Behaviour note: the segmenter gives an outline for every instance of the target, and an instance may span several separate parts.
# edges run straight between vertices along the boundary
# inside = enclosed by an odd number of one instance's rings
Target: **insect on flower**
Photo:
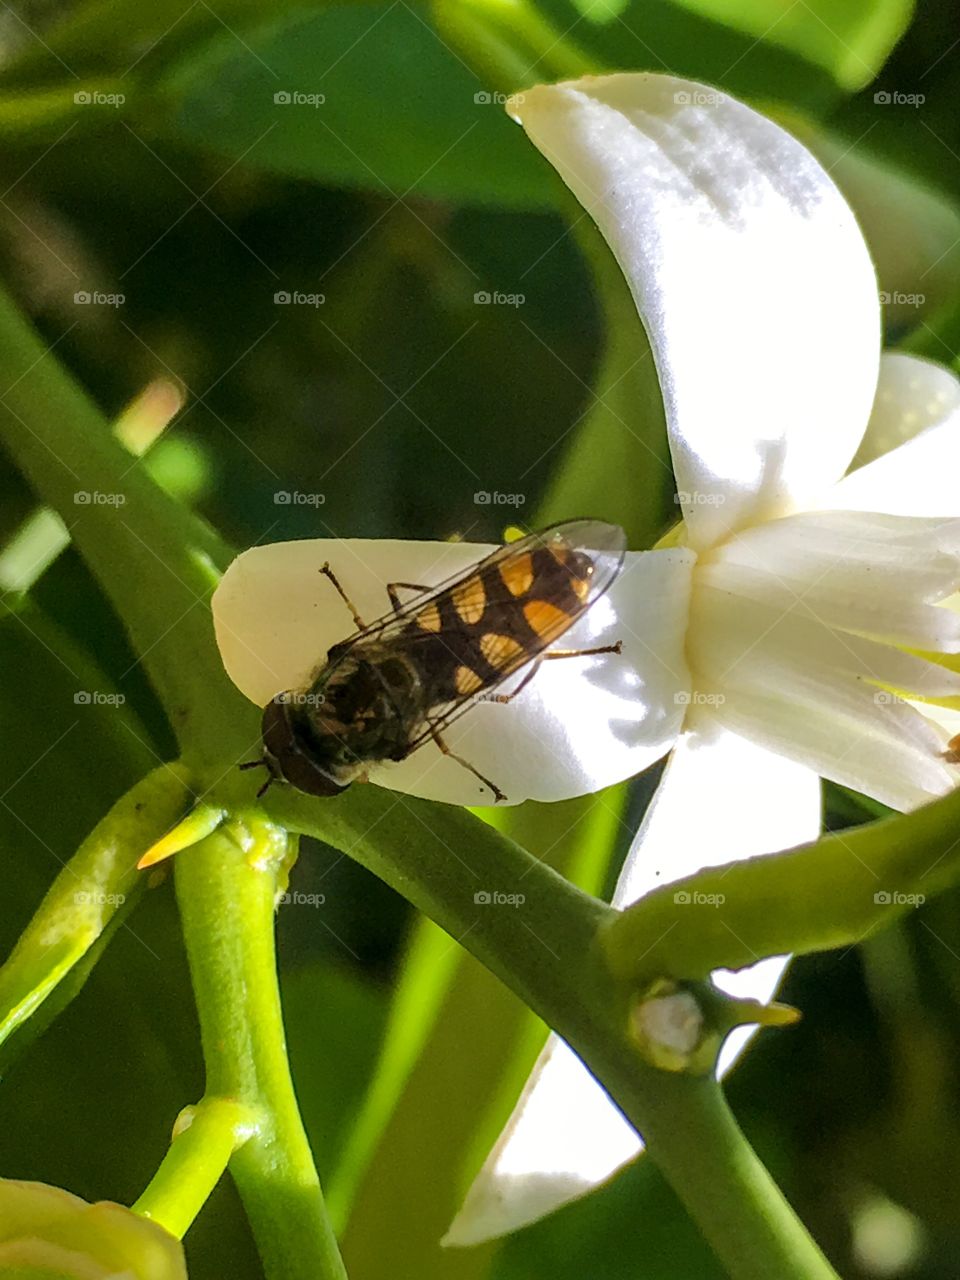
[[[352,614],[357,632],[334,646],[303,688],[277,694],[265,707],[262,720],[263,756],[240,767],[266,766],[270,774],[260,793],[278,779],[308,793],[329,797],[366,778],[367,766],[382,761],[401,761],[429,740],[477,777],[499,801],[507,798],[498,786],[447,746],[442,731],[473,706],[478,698],[508,704],[533,679],[541,661],[620,652],[620,643],[579,650],[550,648],[612,584],[623,564],[626,537],[620,526],[584,519],[560,523],[497,549],[469,571],[432,588],[399,582],[386,585],[392,610],[371,625],[365,624],[327,564],[322,569]],[[490,693],[525,666],[516,687],[506,693]],[[399,591],[417,593],[403,603]]]

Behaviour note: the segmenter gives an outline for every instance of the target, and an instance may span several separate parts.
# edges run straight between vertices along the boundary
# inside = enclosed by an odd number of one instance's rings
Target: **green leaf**
[[[179,66],[165,85],[172,111],[168,126],[175,136],[242,161],[246,167],[380,192],[405,200],[426,197],[512,207],[550,207],[555,182],[508,117],[493,91],[415,10],[403,4],[380,8],[356,4],[335,6],[251,33],[244,48],[228,33]]]

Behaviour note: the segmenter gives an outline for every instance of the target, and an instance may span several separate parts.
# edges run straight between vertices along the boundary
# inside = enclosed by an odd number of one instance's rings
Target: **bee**
[[[377,621],[365,624],[327,563],[321,569],[351,612],[357,631],[332,647],[303,688],[279,693],[264,708],[262,723],[263,756],[239,767],[265,766],[270,773],[259,794],[280,779],[309,794],[331,797],[365,776],[370,764],[403,760],[429,741],[473,774],[500,801],[507,799],[501,789],[448,747],[442,732],[482,696],[487,700],[508,704],[530,683],[543,661],[621,652],[621,643],[577,650],[550,648],[610,586],[622,568],[626,537],[620,526],[586,519],[561,522],[498,548],[468,571],[432,588],[395,582],[385,586],[392,609]],[[490,694],[525,666],[518,684],[508,693]],[[399,591],[417,593],[403,603]]]

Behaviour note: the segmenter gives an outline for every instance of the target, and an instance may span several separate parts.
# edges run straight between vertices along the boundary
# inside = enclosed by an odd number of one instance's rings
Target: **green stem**
[[[650,1155],[677,1192],[732,1277],[743,1280],[839,1280],[836,1273],[803,1226],[737,1124],[718,1085],[712,1078],[697,1081],[688,1076],[661,1076],[654,1087],[640,1093],[627,1077],[619,1090],[609,1074],[604,1079],[631,1121],[643,1130]]]
[[[41,1004],[96,943],[118,912],[144,888],[144,878],[137,875],[136,864],[140,854],[183,814],[189,794],[185,776],[178,767],[163,767],[152,772],[119,800],[85,840],[54,881],[7,961],[0,969],[0,1044],[20,1026]]]
[[[231,1099],[208,1097],[179,1116],[172,1144],[158,1170],[133,1207],[134,1211],[157,1222],[179,1238],[185,1234],[220,1178],[234,1152],[250,1137],[253,1127],[253,1114]]]
[[[269,1280],[345,1280],[345,1273],[328,1217],[309,1145],[299,1115],[287,1058],[276,974],[273,929],[275,894],[292,852],[288,835],[262,819],[248,815],[245,820],[236,817],[176,860],[177,894],[200,1022],[209,1095],[236,1100],[253,1118],[253,1133],[231,1158],[230,1167],[247,1211]]]
[[[714,1080],[659,1071],[643,1061],[626,1031],[635,987],[615,980],[597,943],[619,913],[580,891],[512,842],[460,809],[386,795],[372,787],[329,802],[319,802],[285,788],[269,792],[265,804],[277,820],[342,848],[426,912],[507,984],[581,1055],[646,1141],[650,1152],[723,1262],[738,1280],[837,1280],[737,1126]],[[483,890],[525,894],[525,901],[516,908],[476,903],[474,893]]]
[[[522,0],[434,0],[432,16],[442,37],[458,48],[485,74],[491,76],[495,87],[505,92],[520,90],[542,81],[577,78],[600,70],[595,57],[580,49],[567,33],[558,30],[533,6]]]
[[[105,420],[4,293],[0,292],[0,440],[41,499],[61,514],[85,560],[120,615],[169,716],[185,758],[207,764],[221,759],[231,746],[223,737],[237,732],[236,708],[244,703],[230,683],[217,656],[207,602],[228,554],[218,538],[157,486],[142,467],[113,437]],[[238,753],[246,748],[249,739],[234,742]],[[107,501],[89,501],[93,493],[101,493]]]
[[[795,850],[709,869],[653,892],[612,920],[605,931],[604,945],[611,968],[621,978],[642,984],[657,975],[702,980],[718,967],[741,968],[761,956],[806,953],[856,945],[877,928],[885,927],[935,894],[955,885],[960,879],[960,847],[955,836],[960,818],[960,789],[912,813],[892,816],[854,829],[831,834]],[[688,901],[678,905],[675,895],[685,893]]]

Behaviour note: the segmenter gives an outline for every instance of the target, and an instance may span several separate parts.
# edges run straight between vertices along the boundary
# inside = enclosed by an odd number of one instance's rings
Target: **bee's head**
[[[306,793],[325,797],[340,794],[353,780],[331,762],[327,767],[317,744],[304,736],[302,722],[298,716],[298,705],[295,694],[280,693],[264,707],[262,722],[263,760],[274,778],[280,778]]]

